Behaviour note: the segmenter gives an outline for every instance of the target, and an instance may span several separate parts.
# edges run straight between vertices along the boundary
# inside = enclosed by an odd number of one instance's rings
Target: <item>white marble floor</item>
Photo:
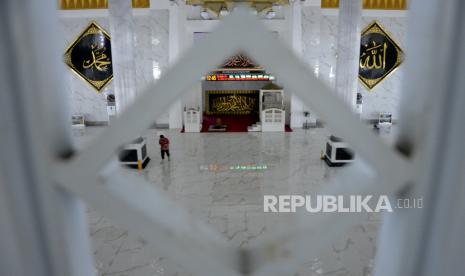
[[[320,129],[298,130],[291,133],[251,133],[183,134],[173,130],[148,130],[144,135],[149,141],[148,152],[152,160],[144,171],[140,174],[197,217],[209,223],[235,245],[244,247],[259,239],[266,233],[278,227],[283,227],[294,218],[291,214],[263,213],[263,195],[296,194],[306,195],[318,192],[326,183],[328,178],[338,173],[339,168],[328,168],[319,158],[328,134],[327,129]],[[88,215],[98,275],[133,276],[164,275],[183,276],[191,275],[182,265],[149,248],[144,240],[118,227],[104,217],[98,214],[98,210],[89,210]],[[377,233],[380,225],[380,215],[368,215],[366,220],[336,239],[316,256],[308,256],[308,262],[302,264],[298,273],[284,276],[345,275],[371,275],[373,260],[376,250]],[[158,134],[163,134],[171,140],[172,161],[160,163],[159,149],[157,143]],[[88,128],[83,131],[76,131],[75,136],[78,147],[84,147],[101,128]],[[235,165],[262,165],[262,170],[251,171],[231,170]]]

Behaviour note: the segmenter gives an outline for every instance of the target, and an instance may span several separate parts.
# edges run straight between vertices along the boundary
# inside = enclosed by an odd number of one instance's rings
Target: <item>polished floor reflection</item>
[[[210,224],[236,246],[246,247],[258,240],[267,233],[279,227],[286,227],[295,217],[289,214],[263,213],[263,195],[297,194],[302,195],[315,194],[327,183],[327,179],[338,173],[339,168],[329,168],[319,159],[328,131],[324,128],[306,130],[296,130],[291,133],[235,133],[201,134],[191,133],[183,134],[178,131],[162,130],[148,130],[144,135],[148,140],[148,152],[152,160],[143,172],[133,171],[151,182],[194,215]],[[146,241],[120,228],[93,210],[88,210],[90,231],[94,248],[97,269],[100,275],[133,276],[158,275],[191,275],[189,271],[168,258],[148,247]],[[324,249],[315,257],[309,257],[307,262],[300,267],[300,272],[291,276],[336,275],[371,275],[372,266],[376,248],[376,240],[380,222],[380,215],[366,215],[366,220],[348,231]],[[163,134],[171,140],[172,161],[160,162],[159,149],[157,138],[159,134]],[[75,136],[78,147],[84,146],[102,128],[88,128],[75,131]]]

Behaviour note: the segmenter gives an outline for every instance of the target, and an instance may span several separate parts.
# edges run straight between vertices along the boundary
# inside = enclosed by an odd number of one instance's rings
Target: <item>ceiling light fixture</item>
[[[201,18],[204,19],[210,19],[210,13],[204,8],[200,13]]]
[[[276,16],[276,12],[272,9],[270,9],[266,14],[266,18],[269,19],[271,19],[275,17]]]
[[[223,6],[220,11],[220,15],[223,17],[229,15],[229,12],[227,8]]]

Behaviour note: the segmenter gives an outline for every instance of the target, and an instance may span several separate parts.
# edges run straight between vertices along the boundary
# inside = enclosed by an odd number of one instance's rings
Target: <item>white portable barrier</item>
[[[262,111],[262,132],[284,132],[285,130],[285,111],[281,109],[274,108],[270,108]]]
[[[183,117],[184,121],[185,132],[200,132],[202,126],[201,125],[200,111],[192,109],[184,111]]]
[[[120,151],[118,155],[120,163],[127,166],[132,168],[136,168],[140,170],[144,169],[150,161],[150,159],[147,154],[147,143],[145,138],[140,137],[134,140],[130,143],[123,146],[122,150]]]

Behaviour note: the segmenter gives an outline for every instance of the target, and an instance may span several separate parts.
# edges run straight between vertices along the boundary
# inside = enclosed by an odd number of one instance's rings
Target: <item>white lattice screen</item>
[[[196,275],[293,275],[296,267],[304,257],[315,252],[346,228],[360,220],[361,214],[343,215],[302,216],[300,224],[291,226],[284,232],[274,233],[255,247],[247,250],[234,248],[207,225],[195,220],[186,212],[142,179],[127,175],[116,166],[114,156],[120,146],[148,127],[164,108],[178,98],[204,73],[238,50],[245,51],[262,65],[272,71],[286,88],[295,93],[356,151],[360,158],[330,183],[322,194],[394,194],[399,191],[402,195],[425,194],[428,206],[421,214],[403,213],[391,215],[384,224],[377,275],[459,275],[463,265],[457,257],[450,259],[438,255],[447,252],[463,252],[450,239],[438,240],[435,234],[440,233],[443,225],[452,233],[458,234],[464,225],[450,220],[464,214],[451,211],[451,204],[460,202],[463,180],[461,171],[465,154],[462,142],[465,137],[464,115],[465,55],[461,55],[451,63],[453,46],[465,47],[464,20],[457,11],[463,11],[464,3],[456,0],[444,5],[428,0],[412,6],[412,18],[424,24],[412,28],[421,34],[410,32],[408,80],[406,87],[401,120],[401,134],[395,149],[386,145],[367,128],[312,72],[294,53],[267,31],[258,20],[247,11],[240,9],[227,17],[214,33],[200,42],[174,65],[158,82],[147,87],[142,95],[109,127],[86,148],[78,152],[73,151],[70,139],[67,106],[60,80],[52,81],[63,73],[55,36],[56,22],[53,1],[10,1],[4,2],[0,14],[1,29],[0,57],[2,70],[0,75],[2,124],[2,162],[0,200],[2,256],[0,270],[5,275],[25,275],[48,276],[93,274],[83,208],[78,197],[117,223],[142,236],[159,250],[181,263]],[[435,39],[428,34],[428,29],[439,36]],[[420,117],[426,108],[432,115]],[[438,267],[449,273],[438,273]],[[400,228],[405,231],[394,237]],[[463,239],[457,244],[464,245]]]

